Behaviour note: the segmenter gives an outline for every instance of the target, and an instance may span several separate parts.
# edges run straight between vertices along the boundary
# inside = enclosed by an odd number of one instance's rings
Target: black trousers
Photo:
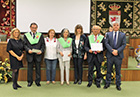
[[[82,80],[83,72],[83,66],[82,68],[84,59],[82,58],[73,58],[74,68],[75,80]]]
[[[41,62],[37,62],[35,59],[35,57],[32,62],[28,62],[28,72],[27,81],[32,83],[33,81],[33,67],[35,63],[35,66],[36,76],[35,83],[40,83],[41,79],[41,73],[40,75],[41,70],[41,66],[40,68]]]
[[[112,57],[108,59],[107,60],[107,71],[106,80],[106,84],[108,84],[108,86],[111,82],[111,74],[113,66],[113,64],[115,64],[116,74],[116,85],[119,86],[121,85],[121,69],[122,59],[119,58],[115,56]]]
[[[88,80],[89,84],[92,84],[93,80],[93,74],[94,66],[96,66],[97,73],[96,84],[100,84],[101,78],[101,69],[100,71],[101,67],[101,63],[99,63],[99,62],[96,55],[95,54],[91,62],[89,63],[88,64]]]

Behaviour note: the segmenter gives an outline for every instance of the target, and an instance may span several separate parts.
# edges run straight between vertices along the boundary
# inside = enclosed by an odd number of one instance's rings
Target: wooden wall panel
[[[121,78],[122,81],[140,81],[140,75],[139,77],[140,71],[140,70],[121,70],[122,77]],[[27,69],[21,69],[19,72],[19,76],[18,80],[21,81],[27,81]],[[41,71],[41,81],[46,81],[46,70],[44,69],[42,70]],[[88,70],[84,70],[83,73],[83,81],[88,81]],[[60,71],[58,68],[56,71],[56,79],[55,77],[56,81],[60,81]],[[70,70],[70,81],[74,81],[74,70]],[[33,78],[35,81],[35,69],[33,72]]]

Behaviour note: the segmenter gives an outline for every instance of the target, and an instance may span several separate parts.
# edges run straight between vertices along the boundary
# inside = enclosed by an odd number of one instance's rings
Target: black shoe
[[[93,85],[89,83],[88,83],[87,87],[91,87]]]
[[[120,91],[121,91],[121,87],[120,86],[116,86],[117,90]]]
[[[17,84],[17,88],[21,88],[23,87]]]
[[[17,88],[16,84],[13,84],[13,89],[16,90],[17,90]]]
[[[77,84],[78,80],[76,79],[74,82],[74,84]]]
[[[36,84],[38,87],[42,85],[40,83],[36,83]]]
[[[104,89],[106,89],[111,86],[107,84],[105,84]]]
[[[32,86],[32,82],[29,82],[27,86],[30,87]]]
[[[82,80],[79,80],[78,84],[81,85],[82,84]]]
[[[101,88],[100,84],[96,84],[97,88]]]

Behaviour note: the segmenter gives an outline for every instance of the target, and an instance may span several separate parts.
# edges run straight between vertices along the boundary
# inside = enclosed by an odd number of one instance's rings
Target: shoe
[[[55,84],[55,81],[52,81],[53,84]]]
[[[78,84],[81,85],[82,84],[82,80],[79,80]]]
[[[15,84],[13,84],[13,89],[16,90],[17,90],[17,85]]]
[[[50,82],[51,81],[47,81],[46,84],[49,84]]]
[[[105,84],[104,89],[106,89],[111,86],[107,84]]]
[[[121,87],[120,86],[116,86],[116,89],[119,91],[121,91]]]
[[[61,82],[61,85],[65,84],[63,83],[65,82]]]
[[[76,79],[75,78],[74,84],[77,84],[78,80]]]
[[[32,82],[29,82],[27,86],[30,87],[32,86]]]
[[[97,88],[101,88],[100,84],[96,84]]]
[[[18,84],[17,85],[17,88],[21,88],[23,87]]]
[[[66,82],[67,85],[69,85],[69,82]]]
[[[88,83],[87,87],[91,87],[93,85],[89,83]]]
[[[40,83],[36,83],[36,84],[38,87],[42,85]]]

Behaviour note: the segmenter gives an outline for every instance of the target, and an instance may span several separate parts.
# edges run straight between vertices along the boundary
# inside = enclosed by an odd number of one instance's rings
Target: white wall
[[[69,32],[74,32],[74,29],[77,23],[82,25],[84,29],[84,33],[89,33],[90,27],[90,0],[17,0],[16,5],[16,24],[17,28],[19,28],[21,32],[25,32],[30,31],[29,27],[32,22],[36,22],[39,26],[38,32],[48,32],[48,30],[52,28],[55,29],[56,32],[60,32],[62,29],[66,27],[67,28],[71,31]]]

